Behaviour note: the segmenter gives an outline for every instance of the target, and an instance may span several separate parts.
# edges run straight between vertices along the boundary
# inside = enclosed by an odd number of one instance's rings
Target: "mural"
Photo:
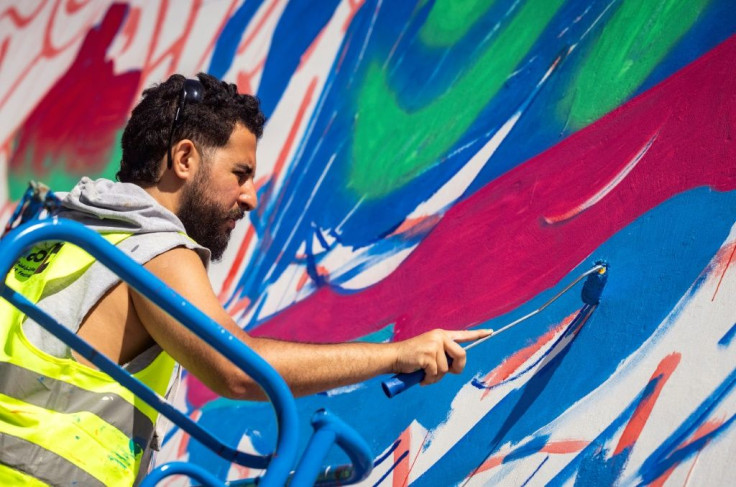
[[[400,486],[489,485],[717,485],[736,477],[732,459],[736,449],[736,270],[732,264],[736,248],[736,10],[730,0],[425,0],[394,2],[375,0],[195,0],[187,1],[0,1],[0,155],[4,218],[31,177],[66,191],[80,176],[113,177],[120,158],[118,143],[128,113],[145,87],[174,73],[210,72],[260,97],[269,121],[258,151],[259,208],[235,231],[231,247],[210,276],[225,308],[251,334],[317,342],[402,339],[433,328],[500,327],[535,310],[601,259],[610,265],[601,305],[585,309],[576,288],[524,323],[472,349],[465,373],[387,400],[377,380],[298,400],[306,439],[311,412],[325,406],[357,428],[376,452],[374,472],[364,485]],[[275,427],[270,405],[221,399],[188,375],[178,405],[229,442],[266,454],[272,449]],[[173,428],[158,460],[189,459],[230,480],[254,473],[221,460]]]

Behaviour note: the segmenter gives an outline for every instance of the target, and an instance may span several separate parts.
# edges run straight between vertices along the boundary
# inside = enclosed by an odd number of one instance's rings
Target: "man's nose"
[[[240,205],[245,207],[245,211],[250,211],[256,208],[258,202],[257,198],[257,194],[255,184],[252,178],[246,181],[241,187],[241,191],[239,201]]]

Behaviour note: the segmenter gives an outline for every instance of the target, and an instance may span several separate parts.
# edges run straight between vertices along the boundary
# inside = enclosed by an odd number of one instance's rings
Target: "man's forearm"
[[[246,343],[270,364],[284,379],[295,396],[309,395],[334,388],[365,381],[378,375],[391,373],[395,370],[397,358],[397,345],[393,343],[387,344],[365,343],[313,344],[309,343],[287,342],[275,339],[250,337]],[[260,390],[256,392],[251,389],[260,400],[264,397]]]

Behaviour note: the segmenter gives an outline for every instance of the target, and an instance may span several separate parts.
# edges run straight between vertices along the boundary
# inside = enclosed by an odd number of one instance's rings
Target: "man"
[[[142,101],[135,107],[122,138],[122,160],[117,182],[83,179],[69,194],[63,195],[64,217],[75,219],[95,229],[258,353],[280,373],[297,397],[366,380],[380,374],[411,372],[424,368],[426,385],[439,381],[446,372],[460,373],[465,365],[465,351],[456,343],[486,337],[487,331],[432,331],[405,341],[386,344],[354,343],[316,345],[253,337],[241,330],[219,303],[206,273],[209,258],[220,259],[236,222],[257,205],[254,177],[256,169],[256,146],[265,120],[254,97],[238,94],[235,86],[200,73],[199,82],[176,75],[144,92]],[[5,407],[0,400],[0,439],[7,448],[0,445],[0,481],[29,482],[32,477],[51,483],[76,479],[85,485],[96,480],[105,485],[130,485],[144,465],[156,416],[111,384],[80,357],[71,357],[67,348],[17,312],[9,322],[6,348],[18,351],[9,354],[7,372],[13,383],[24,383],[20,389],[0,380],[0,392],[10,397]],[[160,393],[165,395],[173,365],[168,355],[221,396],[237,399],[262,399],[264,395],[252,379],[148,300],[94,261],[77,256],[72,245],[44,250],[49,265],[29,273],[26,266],[9,274],[17,286],[38,289],[37,303],[107,356],[130,370]],[[129,432],[103,442],[99,462],[91,450],[76,456],[72,439],[68,447],[33,431],[65,421],[69,427],[58,434],[92,444],[95,437],[90,431],[107,431],[112,427]],[[54,403],[52,390],[62,390],[70,397],[85,397],[84,407]],[[119,409],[106,411],[90,392],[120,396]],[[11,407],[34,418],[24,423]],[[125,414],[141,419],[126,423]]]

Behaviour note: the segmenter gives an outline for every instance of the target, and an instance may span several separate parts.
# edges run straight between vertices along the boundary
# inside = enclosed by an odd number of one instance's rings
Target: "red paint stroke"
[[[177,453],[176,458],[183,458],[186,452],[190,437],[188,434],[183,434],[182,440],[178,446],[178,450]],[[202,411],[198,409],[191,412],[189,416],[192,421],[196,423],[202,415]]]
[[[235,317],[250,306],[251,302],[250,298],[244,297],[236,302],[234,306],[231,307],[228,311],[231,317]]]
[[[678,465],[676,464],[672,466],[650,484],[653,487],[664,487],[666,482],[677,467]]]
[[[436,226],[442,218],[438,215],[434,214],[404,220],[398,228],[388,235],[388,237],[399,235],[407,239],[418,235],[422,235],[426,234]]]
[[[47,4],[47,0],[40,2],[35,10],[26,16],[24,16],[12,5],[4,10],[0,15],[0,22],[4,19],[8,18],[14,26],[21,29],[27,26],[39,13]]]
[[[0,100],[0,109],[4,106],[18,87],[21,86],[22,82],[29,74],[38,62],[45,58],[50,58],[55,56],[74,45],[89,29],[92,23],[79,26],[75,34],[71,36],[69,41],[65,44],[59,47],[55,47],[51,40],[50,34],[57,19],[59,2],[55,2],[48,20],[44,28],[44,35],[41,49],[35,57],[29,61],[20,73],[12,85]],[[12,7],[4,11],[2,17],[8,16],[14,24],[19,27],[24,27],[36,17],[42,10],[45,6],[47,2],[42,2],[36,10],[27,17],[23,17]],[[3,141],[3,145],[7,142],[8,141]]]
[[[490,458],[484,462],[478,467],[467,477],[466,482],[476,475],[480,473],[484,472],[497,467],[501,465],[506,457],[506,455],[498,455]]]
[[[679,449],[684,448],[696,441],[710,434],[723,425],[724,421],[722,420],[711,420],[703,423],[693,434],[691,438],[680,446]],[[680,464],[675,464],[657,478],[651,485],[655,487],[663,487],[670,476],[679,465]],[[688,481],[692,472],[693,468],[699,457],[701,449],[694,459],[689,471],[684,485],[688,485]],[[709,442],[707,440],[703,447],[704,448]]]
[[[255,234],[254,228],[251,224],[247,230],[244,238],[241,242],[234,260],[225,279],[218,297],[222,303],[227,299],[227,294],[232,284],[241,265],[245,255]]]
[[[44,31],[43,47],[40,56],[50,58],[56,56],[75,44],[79,38],[83,35],[83,31],[81,29],[77,35],[72,36],[68,41],[68,42],[59,46],[54,45],[51,34],[53,30],[52,23],[56,18],[61,2],[56,2],[52,10],[51,18]],[[118,7],[127,8],[122,5],[117,5]]]
[[[242,70],[238,71],[237,77],[236,84],[240,93],[254,93],[255,91],[253,88],[251,80],[258,74],[262,71],[265,64],[265,57],[263,57],[254,68],[250,71],[246,71]]]
[[[341,294],[325,287],[273,317],[255,330],[255,334],[304,341],[345,341],[366,335],[396,321],[396,339],[406,338],[434,328],[462,329],[470,323],[485,321],[515,309],[557,283],[605,241],[649,210],[678,194],[703,185],[719,191],[736,190],[736,171],[725,170],[736,158],[736,145],[729,141],[729,129],[736,124],[736,35],[727,40],[676,74],[555,146],[499,177],[448,211],[443,219],[421,244],[389,277],[359,293]],[[574,201],[584,201],[600,181],[608,181],[628,163],[658,130],[660,134],[640,162],[606,197],[576,217],[556,225],[544,225],[541,215],[564,213]]]
[[[285,142],[280,152],[270,176],[272,181],[276,181],[280,176],[287,159],[287,157],[296,139],[297,133],[301,125],[307,109],[313,98],[318,79],[313,77],[301,102],[295,119],[292,124]],[[264,246],[270,245],[271,239],[269,228],[273,222],[273,218],[277,215],[273,214],[269,220],[269,224],[263,237]],[[269,201],[273,191],[274,184],[271,184],[261,199],[265,201]],[[277,208],[285,196],[285,192],[280,192],[276,204]],[[267,205],[262,205],[259,211],[263,211]],[[281,259],[281,253],[278,258]]]
[[[10,38],[6,38],[2,43],[0,46],[0,70],[2,66],[6,55],[7,55],[8,48],[10,43]]]
[[[190,33],[194,31],[194,24],[202,5],[202,0],[195,0],[190,8],[187,19],[181,29],[181,35],[177,38],[156,58],[153,57],[161,37],[164,23],[169,7],[169,0],[163,0],[159,9],[154,31],[154,35],[144,62],[140,80],[147,80],[151,72],[153,71],[169,57],[171,58],[167,72],[171,73],[178,64],[183,54],[183,51]]]
[[[557,441],[551,441],[539,450],[539,453],[558,454],[568,454],[580,452],[589,445],[589,441],[579,440],[561,440]],[[466,482],[476,475],[502,465],[509,453],[495,456],[490,458],[484,462],[478,467],[466,478]]]
[[[552,454],[566,454],[575,453],[581,451],[588,446],[589,442],[581,440],[561,440],[551,442],[544,446],[540,451],[541,452]]]
[[[197,64],[196,71],[201,71],[203,67],[210,57],[211,52],[213,51],[216,43],[234,12],[238,3],[238,0],[232,0],[227,11],[222,18],[214,34],[208,44]],[[250,91],[245,92],[238,90],[242,93],[253,93]]]
[[[684,448],[706,436],[712,433],[722,426],[725,422],[723,419],[706,421],[694,432],[692,436],[689,440],[682,444],[680,448]]]
[[[299,281],[297,282],[296,289],[298,291],[302,290],[304,286],[310,279],[309,273],[305,270],[300,277]],[[326,279],[329,280],[330,271],[326,267],[321,265],[316,265],[316,271],[317,275]]]
[[[483,391],[481,400],[485,399],[490,393],[490,388],[501,383],[507,379],[525,363],[536,353],[554,339],[556,335],[569,326],[577,313],[567,317],[558,325],[537,339],[533,344],[522,349],[515,353],[505,360],[483,378],[481,382],[489,388]]]
[[[353,38],[352,33],[348,37],[343,47],[335,69],[335,74],[339,73],[347,52],[348,52],[349,49]]]
[[[12,215],[18,203],[9,200],[0,206],[0,224],[5,225]]]
[[[684,484],[686,487],[689,483],[689,481],[695,466],[699,459],[699,458],[701,451],[698,451],[698,452],[692,462],[688,471]],[[709,442],[706,442],[706,446],[707,444]]]
[[[734,253],[736,253],[736,242],[733,242],[719,250],[715,260],[719,263],[718,267],[722,269],[721,275],[711,300],[713,302],[718,292],[724,277],[727,271],[730,266],[734,256]],[[724,257],[730,248],[730,254],[727,261],[724,262]]]
[[[76,1],[74,0],[67,0],[65,4],[65,11],[69,14],[73,14],[80,10],[90,2],[87,0]]]
[[[307,271],[304,271],[300,277],[300,278],[296,286],[296,291],[301,291],[306,283],[307,283],[309,279],[309,275]]]
[[[125,39],[121,52],[126,52],[134,40],[135,34],[139,28],[141,13],[141,8],[137,7],[131,7],[124,25],[119,36]]]
[[[426,433],[422,442],[418,449],[416,454],[404,477],[404,480],[401,487],[406,487],[408,484],[409,477],[414,467],[419,456],[423,450],[426,443],[430,434],[429,429]],[[394,485],[396,482],[396,475],[394,475]],[[406,448],[408,449],[409,444]]]
[[[236,51],[238,55],[243,53],[246,48],[251,44],[254,38],[258,35],[274,12],[279,3],[279,0],[274,0],[269,6],[264,14],[260,19],[252,31],[241,43],[238,47]]]
[[[240,465],[236,463],[232,463],[230,468],[235,470],[234,479],[246,479],[254,476],[253,473],[256,469],[251,469],[247,467]]]
[[[399,435],[399,447],[393,452],[394,463],[394,467],[392,475],[392,487],[401,487],[402,479],[408,478],[408,474],[409,470],[408,465],[408,457],[410,450],[411,432],[410,434],[411,425]],[[407,455],[403,458],[401,457],[405,454]]]
[[[135,98],[140,75],[136,71],[115,75],[113,61],[106,59],[106,52],[126,17],[127,7],[115,3],[110,8],[99,25],[89,31],[83,42],[76,58],[67,71],[47,93],[31,113],[18,132],[17,144],[10,158],[9,167],[11,173],[31,173],[42,180],[53,166],[63,166],[66,172],[79,175],[93,175],[102,171],[109,162],[119,129],[125,122]]]
[[[307,49],[304,52],[300,58],[300,63],[296,70],[299,71],[309,60],[312,56],[320,42],[327,28],[325,25],[322,29],[314,39]]]
[[[227,299],[227,294],[231,286],[244,259],[246,253],[255,235],[254,227],[250,225],[246,232],[245,236],[241,242],[233,262],[224,281],[218,296],[219,300],[224,303]],[[267,181],[266,177],[262,177],[255,182],[257,192]]]
[[[661,360],[657,368],[650,378],[649,382],[657,381],[654,391],[640,402],[624,430],[614,451],[613,456],[620,454],[623,451],[630,448],[635,444],[648,420],[652,410],[665,384],[670,378],[680,362],[681,354],[677,353],[672,353]]]
[[[342,29],[343,32],[346,32],[352,21],[354,17],[360,9],[364,4],[366,0],[350,0],[349,2],[350,8],[350,12],[348,16],[343,24]],[[378,9],[378,6],[375,8]]]
[[[288,155],[296,139],[296,136],[305,115],[308,107],[312,100],[317,83],[317,77],[313,77],[310,83],[299,107],[296,118],[293,122],[286,140],[280,152],[276,163],[272,172],[272,179],[277,179],[280,175],[282,171]]]

